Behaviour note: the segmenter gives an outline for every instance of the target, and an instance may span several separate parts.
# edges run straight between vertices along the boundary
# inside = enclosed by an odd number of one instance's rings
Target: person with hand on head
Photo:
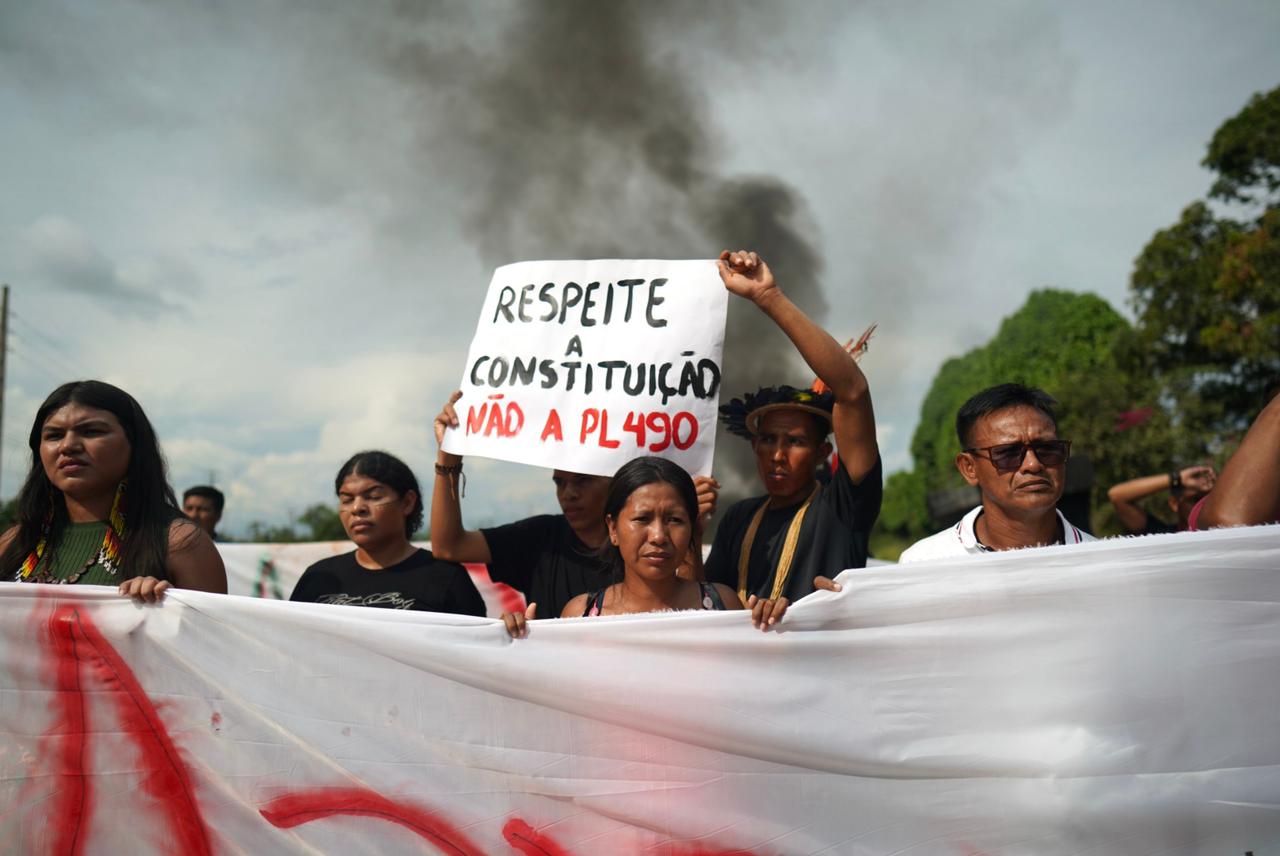
[[[561,515],[540,515],[493,528],[469,530],[464,527],[461,513],[462,457],[438,449],[431,510],[431,539],[436,556],[453,561],[487,564],[491,579],[522,591],[529,606],[524,613],[504,613],[504,621],[522,635],[526,620],[559,616],[567,602],[581,593],[596,590],[613,582],[613,568],[599,553],[608,536],[603,512],[611,478],[556,469],[552,474]],[[446,430],[461,425],[455,408],[463,393],[455,391],[435,419],[434,428],[438,445],[442,443]],[[697,480],[700,517],[704,520],[714,511],[719,485],[714,479],[705,476]],[[689,565],[682,573],[692,578],[700,574],[701,551],[697,548],[681,559]]]
[[[183,513],[201,528],[216,542],[220,540],[216,528],[221,519],[225,503],[224,493],[209,485],[198,485],[189,488],[183,493],[182,502]]]
[[[912,544],[898,559],[902,563],[1056,544],[1077,544],[1096,539],[1071,524],[1056,508],[1065,486],[1066,463],[1070,450],[1070,441],[1059,438],[1053,408],[1056,402],[1041,390],[1013,383],[988,388],[971,397],[957,412],[956,428],[962,451],[956,455],[955,465],[966,482],[980,489],[981,502],[955,526]]]
[[[1137,478],[1113,486],[1107,493],[1122,526],[1131,534],[1159,534],[1186,530],[1188,517],[1193,507],[1214,485],[1216,474],[1211,466],[1191,466],[1165,474]],[[1177,525],[1172,525],[1148,513],[1137,503],[1141,500],[1165,490],[1169,492],[1168,503],[1170,510],[1177,518]]]
[[[1270,398],[1223,469],[1212,490],[1194,506],[1188,516],[1188,528],[1193,531],[1220,527],[1267,524],[1280,522],[1280,394],[1272,389]]]
[[[419,484],[411,469],[399,459],[383,451],[363,451],[351,457],[339,470],[335,480],[341,523],[356,547],[355,551],[321,560],[306,568],[290,597],[290,601],[364,606],[485,616],[485,605],[466,569],[454,562],[441,561],[428,550],[415,547],[410,540],[423,521],[423,506]]]
[[[729,431],[750,440],[765,495],[735,503],[724,514],[706,564],[706,579],[731,586],[748,605],[752,598],[776,608],[813,592],[815,579],[866,565],[870,530],[879,513],[882,495],[882,476],[869,386],[853,356],[782,294],[768,265],[754,251],[725,252],[719,257],[719,274],[730,293],[752,302],[783,330],[824,387],[821,393],[787,386],[765,387],[721,407],[721,419]],[[840,461],[827,485],[818,484],[817,472],[833,450],[827,436],[833,431]]]
[[[89,380],[67,383],[55,389],[39,407],[28,438],[33,462],[17,498],[18,523],[0,537],[0,569],[5,577],[21,582],[104,585],[117,586],[120,594],[155,603],[169,587],[227,593],[224,563],[207,534],[182,514],[166,477],[166,467],[154,430],[139,404],[128,393],[110,384]]]
[[[661,457],[645,456],[626,463],[614,474],[604,508],[609,542],[607,553],[619,582],[572,598],[565,606],[560,617],[586,617],[629,614],[671,610],[740,610],[744,606],[733,590],[724,584],[700,582],[680,576],[676,571],[695,538],[698,525],[698,502],[692,478],[678,465]],[[785,615],[786,602],[774,604],[754,599],[753,624],[767,630]]]

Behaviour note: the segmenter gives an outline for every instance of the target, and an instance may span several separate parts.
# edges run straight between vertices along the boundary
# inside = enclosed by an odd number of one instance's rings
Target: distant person
[[[198,485],[187,489],[183,495],[183,513],[209,535],[215,542],[221,540],[216,532],[216,527],[222,517],[225,501],[224,493],[212,486]]]
[[[460,504],[463,457],[438,450],[431,510],[431,541],[438,556],[454,561],[486,564],[491,579],[522,591],[528,604],[527,618],[558,617],[571,599],[586,592],[597,590],[615,581],[611,565],[600,552],[606,541],[605,503],[610,487],[610,478],[557,469],[552,474],[561,515],[540,515],[497,527],[468,531],[463,524]],[[463,394],[459,391],[452,394],[434,421],[437,444],[442,443],[445,430],[460,425],[455,406]],[[719,483],[705,477],[696,480],[701,518],[705,521],[714,510]],[[685,561],[700,563],[701,551],[694,551]]]
[[[781,292],[767,263],[753,252],[721,253],[718,271],[728,291],[753,303],[784,332],[827,390],[822,392],[785,386],[765,387],[721,407],[721,420],[729,431],[750,441],[764,495],[735,503],[724,513],[706,564],[706,580],[730,586],[745,603],[753,597],[783,605],[813,592],[815,578],[866,565],[870,531],[880,509],[882,497],[881,463],[875,434],[875,423],[868,382],[852,356]],[[833,449],[828,437],[833,431],[839,454],[835,469],[821,484],[818,477]]]
[[[1069,523],[1056,507],[1065,487],[1065,474],[1071,441],[1059,438],[1053,407],[1057,402],[1041,390],[1013,383],[988,388],[971,397],[957,412],[956,429],[962,451],[956,455],[956,467],[967,483],[980,488],[981,504],[966,514],[958,524],[913,544],[899,557],[900,564],[1052,544],[1077,544],[1096,539]]]
[[[417,479],[403,461],[383,451],[364,451],[353,456],[340,469],[335,480],[341,522],[357,550],[318,561],[306,569],[289,597],[292,601],[464,614],[485,616],[486,608],[467,571],[460,564],[439,560],[430,551],[413,546],[410,540],[423,521],[423,505]]]
[[[1164,474],[1141,477],[1115,485],[1107,493],[1122,526],[1131,534],[1158,534],[1186,530],[1189,514],[1197,502],[1204,497],[1213,486],[1217,474],[1211,466],[1190,466]],[[1150,514],[1137,504],[1140,500],[1168,490],[1168,507],[1177,520],[1176,526]]]
[[[38,409],[29,436],[33,462],[16,500],[18,523],[0,537],[0,571],[6,579],[22,582],[117,586],[120,594],[154,603],[171,587],[226,594],[227,584],[223,561],[207,534],[179,512],[154,430],[139,404],[126,392],[109,384],[91,380],[67,383],[54,390]]]
[[[1230,458],[1212,489],[1191,511],[1188,522],[1190,530],[1280,522],[1280,397],[1273,389],[1270,399],[1246,434],[1240,446]]]

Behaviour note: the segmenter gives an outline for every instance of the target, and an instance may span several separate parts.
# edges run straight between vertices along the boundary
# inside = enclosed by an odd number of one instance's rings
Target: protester
[[[157,601],[169,587],[226,593],[227,585],[224,563],[209,537],[179,511],[154,430],[139,404],[123,389],[93,380],[67,383],[54,390],[38,409],[29,437],[33,463],[16,500],[18,523],[0,537],[0,570],[6,578],[27,582],[117,586],[120,594],[149,602]]]
[[[220,540],[216,532],[216,527],[222,516],[225,503],[224,493],[211,486],[199,485],[187,489],[183,494],[183,513],[208,534],[210,538],[216,542]]]
[[[1130,480],[1114,486],[1107,493],[1122,526],[1131,534],[1158,534],[1186,530],[1188,517],[1193,507],[1213,486],[1216,474],[1211,466],[1191,466],[1165,474],[1148,476]],[[1137,504],[1140,500],[1166,490],[1169,492],[1168,505],[1177,520],[1177,525],[1170,524],[1149,513]]]
[[[684,579],[676,571],[694,541],[698,522],[698,503],[693,479],[678,465],[661,457],[647,456],[627,462],[614,474],[606,500],[604,517],[610,546],[604,551],[617,583],[572,598],[563,609],[560,617],[614,615],[672,610],[739,610],[744,606],[729,586]],[[757,625],[766,627],[782,618],[786,606],[766,612],[766,603],[753,601],[758,613],[753,616]],[[512,635],[523,635],[524,629],[518,620],[507,622]]]
[[[529,608],[520,618],[559,617],[566,603],[581,593],[596,590],[613,582],[613,570],[600,554],[608,533],[604,517],[605,500],[610,488],[610,478],[560,470],[553,471],[556,497],[562,511],[561,515],[541,515],[493,528],[465,530],[461,516],[462,457],[438,449],[431,513],[432,545],[438,556],[455,561],[487,564],[490,578],[523,592]],[[461,391],[453,393],[434,421],[437,444],[442,443],[445,430],[460,425],[454,405],[461,399]],[[712,478],[697,479],[700,518],[705,521],[714,510],[719,484]],[[687,577],[700,574],[701,551],[697,545],[683,561],[693,566]]]
[[[1280,522],[1280,396],[1273,392],[1269,403],[1263,409],[1246,434],[1240,446],[1230,458],[1213,488],[1189,513],[1188,528],[1192,530]]]
[[[423,505],[418,481],[408,466],[396,457],[382,451],[362,451],[351,457],[340,469],[335,479],[340,518],[347,534],[356,547],[355,551],[318,561],[306,569],[289,597],[291,601],[364,606],[485,616],[485,606],[466,569],[459,564],[438,559],[428,550],[416,547],[409,540],[423,522]]]
[[[958,524],[911,545],[898,559],[903,563],[1054,544],[1075,544],[1096,539],[1070,524],[1056,507],[1064,488],[1070,441],[1058,438],[1053,399],[1041,390],[1010,382],[989,388],[971,397],[957,412],[956,428],[962,451],[956,455],[956,466],[965,481],[981,490],[981,505],[968,512]]]
[[[787,336],[826,389],[821,393],[784,386],[765,387],[721,407],[721,418],[728,430],[751,441],[765,495],[731,505],[721,521],[706,566],[706,579],[732,587],[743,602],[755,597],[784,605],[813,591],[815,578],[866,565],[870,530],[879,512],[882,495],[881,465],[875,434],[874,415],[867,382],[852,356],[783,294],[767,265],[755,252],[723,252],[719,259],[720,274],[728,291],[757,305]],[[839,456],[828,485],[820,485],[816,474],[833,450],[827,435],[834,429]]]

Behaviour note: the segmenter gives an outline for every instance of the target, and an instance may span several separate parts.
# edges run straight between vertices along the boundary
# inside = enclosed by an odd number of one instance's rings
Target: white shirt
[[[898,559],[900,564],[991,552],[995,551],[979,542],[975,532],[975,523],[984,508],[980,505],[969,512],[954,526],[919,541],[907,548]],[[1061,512],[1055,509],[1065,536],[1065,544],[1076,544],[1097,539],[1080,530],[1068,522]]]

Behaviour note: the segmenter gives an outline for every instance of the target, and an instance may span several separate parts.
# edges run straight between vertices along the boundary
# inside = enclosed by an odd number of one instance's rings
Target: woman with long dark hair
[[[609,544],[607,552],[620,581],[603,589],[578,596],[567,603],[560,617],[611,615],[671,610],[739,610],[744,608],[736,592],[723,584],[698,582],[678,576],[676,572],[694,539],[698,516],[698,500],[693,480],[680,466],[660,457],[641,457],[624,464],[614,475],[604,507]]]
[[[436,559],[430,551],[413,546],[410,539],[423,522],[423,504],[418,481],[409,467],[398,458],[383,451],[366,451],[355,454],[341,467],[335,479],[340,519],[349,538],[357,545],[355,551],[318,561],[306,569],[289,598],[296,601],[466,614],[485,616],[485,605],[463,565]]]
[[[210,538],[181,514],[166,475],[166,467],[153,428],[137,401],[119,388],[98,380],[69,382],[55,389],[38,409],[28,440],[32,453],[31,468],[17,498],[18,524],[0,536],[0,572],[3,578],[27,582],[117,585],[121,594],[155,602],[170,586],[225,594],[227,585],[224,565]]]

